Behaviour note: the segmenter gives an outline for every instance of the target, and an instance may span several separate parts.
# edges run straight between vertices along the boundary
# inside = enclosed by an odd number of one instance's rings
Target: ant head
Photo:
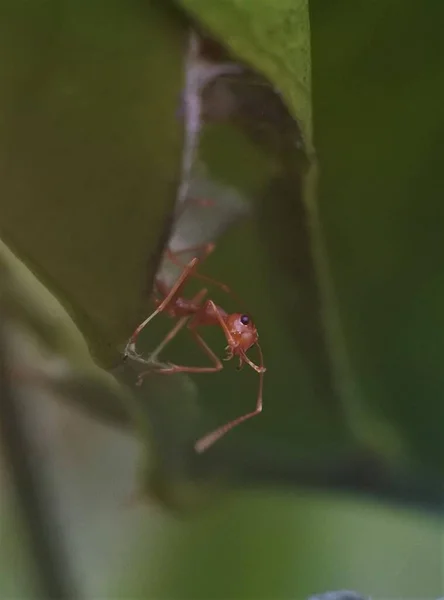
[[[257,330],[250,316],[242,313],[235,313],[230,315],[226,319],[226,325],[235,343],[231,348],[232,352],[235,354],[243,354],[252,346],[258,342],[258,335]]]

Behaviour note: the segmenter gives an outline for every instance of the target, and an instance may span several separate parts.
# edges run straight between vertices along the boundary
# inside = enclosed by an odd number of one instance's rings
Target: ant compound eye
[[[244,325],[248,325],[250,322],[250,317],[247,315],[242,315],[240,318],[241,323]]]

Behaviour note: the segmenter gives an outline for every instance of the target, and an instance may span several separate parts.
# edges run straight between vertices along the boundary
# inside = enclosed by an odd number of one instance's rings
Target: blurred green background
[[[286,0],[185,0],[176,3],[159,0],[0,0],[0,237],[16,256],[1,247],[1,306],[7,325],[0,348],[10,362],[11,395],[20,405],[33,452],[33,471],[38,487],[49,490],[43,509],[48,538],[58,530],[80,597],[195,598],[299,598],[334,589],[354,589],[373,598],[436,598],[444,593],[443,549],[444,451],[441,359],[444,355],[442,170],[440,166],[444,90],[442,24],[444,6],[440,1]],[[246,367],[240,374],[230,362],[220,374],[169,377],[152,374],[136,389],[137,363],[121,361],[124,343],[151,308],[150,295],[163,250],[171,240],[190,245],[215,239],[217,247],[200,271],[229,285],[245,301],[245,308],[215,287],[209,296],[228,311],[248,310],[258,326],[266,367],[263,414],[229,434],[201,457],[193,454],[192,443],[207,431],[255,407],[258,375]],[[27,530],[26,500],[17,486],[3,433],[0,597],[34,597],[43,584]],[[162,355],[165,361],[202,365],[205,359],[185,331]],[[161,316],[141,335],[139,351],[153,350],[171,323]],[[189,198],[211,198],[215,206],[190,208],[179,218],[174,210],[178,189],[186,183]],[[220,331],[209,331],[204,337],[220,357],[225,343]],[[202,286],[196,279],[186,289],[187,297]]]

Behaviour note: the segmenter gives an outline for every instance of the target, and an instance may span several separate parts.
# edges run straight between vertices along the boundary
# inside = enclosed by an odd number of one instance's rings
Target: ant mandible
[[[224,360],[230,360],[237,355],[239,359],[239,369],[246,363],[259,374],[259,388],[255,409],[225,424],[195,442],[195,451],[202,453],[233,428],[262,412],[263,375],[266,370],[263,363],[262,351],[258,341],[258,332],[250,316],[242,313],[228,313],[209,299],[203,301],[209,290],[203,289],[191,299],[186,299],[180,295],[189,277],[195,277],[218,286],[228,293],[233,293],[227,286],[197,272],[197,265],[214,250],[214,244],[208,244],[203,247],[188,248],[178,252],[167,250],[166,254],[171,261],[184,269],[170,290],[158,277],[155,281],[155,289],[163,298],[155,298],[156,308],[134,331],[124,351],[124,356],[140,359],[136,351],[136,342],[140,333],[153,318],[163,312],[172,318],[179,318],[178,322],[145,362],[155,362],[155,358],[186,324],[188,329],[196,342],[212,361],[213,366],[197,367],[172,364],[165,366],[156,366],[150,371],[166,374],[183,373],[213,373],[223,369],[223,364],[196,330],[197,327],[215,325],[221,328],[227,340],[227,354]],[[195,257],[185,265],[176,258],[179,254],[202,249],[201,258]],[[253,345],[257,346],[260,358],[260,366],[250,360],[246,353]],[[139,375],[139,384],[147,373]]]

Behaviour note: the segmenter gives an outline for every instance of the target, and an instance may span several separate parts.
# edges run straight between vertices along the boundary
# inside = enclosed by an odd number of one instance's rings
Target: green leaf
[[[226,0],[222,2],[209,2],[205,0],[177,0],[182,6],[200,21],[211,33],[232,50],[236,56],[269,79],[281,93],[301,127],[306,146],[310,150],[312,142],[310,33],[308,9],[308,0]]]
[[[444,470],[444,440],[441,427],[444,417],[442,360],[444,356],[443,318],[444,284],[442,273],[442,237],[444,229],[444,212],[442,208],[443,175],[440,165],[440,138],[444,123],[443,115],[444,81],[441,60],[444,45],[440,24],[444,16],[444,5],[438,1],[420,5],[412,0],[390,0],[386,2],[312,0],[310,4],[313,51],[313,75],[316,145],[320,167],[318,215],[324,255],[331,280],[329,303],[338,324],[333,337],[345,375],[344,398],[351,409],[361,406],[396,431],[402,446],[402,458],[406,461],[419,461],[428,468]],[[367,437],[375,437],[375,430],[369,427]]]
[[[442,592],[442,535],[435,521],[415,514],[395,511],[390,508],[370,503],[356,503],[347,499],[332,498],[304,492],[292,493],[260,490],[255,492],[232,494],[223,504],[192,519],[181,522],[157,515],[139,548],[139,559],[121,574],[120,594],[138,598],[155,597],[161,599],[174,597],[204,599],[249,598],[306,598],[319,590],[345,588],[367,591],[374,597],[438,597]],[[407,562],[415,568],[406,569]],[[147,566],[146,559],[148,554],[151,558]]]
[[[35,382],[36,388],[41,384],[56,393],[64,395],[70,400],[80,400],[88,406],[102,398],[104,412],[112,417],[117,415],[119,420],[129,420],[124,407],[131,406],[131,395],[109,374],[95,364],[82,334],[58,300],[48,291],[22,262],[0,241],[0,312],[14,331],[18,331],[23,338],[20,342],[22,346],[18,356],[17,379],[25,381],[30,380]],[[55,364],[51,365],[51,360],[60,361],[64,368],[57,369]],[[34,360],[29,359],[35,354]]]
[[[310,451],[320,455],[327,447],[340,454],[350,449],[354,452],[357,445],[334,386],[320,318],[320,302],[313,258],[311,232],[304,231],[305,213],[296,225],[293,219],[301,214],[301,173],[306,164],[301,159],[302,139],[311,128],[309,114],[300,97],[290,105],[295,115],[300,105],[302,118],[298,119],[304,132],[295,124],[281,98],[264,78],[245,72],[238,76],[231,74],[217,88],[220,103],[227,96],[234,106],[228,118],[206,122],[202,132],[200,155],[214,181],[236,186],[250,201],[261,218],[238,226],[219,241],[217,251],[202,268],[208,274],[228,284],[245,300],[244,309],[251,312],[258,327],[265,354],[267,372],[265,377],[264,414],[236,433],[237,439],[247,436],[249,431],[263,432],[258,443],[274,444],[278,439],[283,448],[300,455]],[[298,80],[288,71],[297,71],[306,84],[304,102],[310,104],[309,79],[302,74],[310,72],[308,9],[307,4],[228,2],[216,4],[185,2],[185,6],[241,59],[263,73],[262,58],[266,55],[276,67],[273,73],[266,73],[277,88],[298,87]],[[223,374],[197,378],[203,402],[211,403],[211,410],[220,415],[212,421],[214,426],[249,411],[256,399],[258,381],[253,373],[235,373],[229,364]],[[304,261],[302,278],[284,272],[287,239],[292,253],[300,253]],[[298,206],[297,213],[279,210],[283,190],[275,191],[275,182],[284,182],[287,192],[284,202]],[[277,27],[281,36],[271,48],[265,32],[269,25],[287,23],[289,28]],[[230,300],[211,289],[210,294],[227,310],[240,310]],[[203,360],[190,349],[183,353],[183,364],[189,364]],[[304,8],[304,13],[294,20],[295,12]],[[224,384],[215,390],[216,377]],[[205,113],[213,114],[210,106],[205,105]],[[206,92],[203,99],[207,102],[212,93]],[[283,69],[279,70],[276,65],[282,60]],[[214,102],[218,101],[217,92],[213,91]],[[255,38],[252,31],[263,32]],[[223,445],[231,444],[227,437]]]
[[[176,11],[153,0],[128,2],[99,0],[1,2],[0,10],[0,236],[64,304],[86,337],[95,357],[108,366],[117,360],[118,350],[144,315],[160,248],[178,183],[181,151],[181,129],[175,116],[182,80],[182,59],[185,31]]]
[[[309,414],[314,402],[323,401],[330,426],[338,416],[342,423],[338,430],[349,429],[357,442],[371,448],[387,460],[427,463],[442,468],[442,438],[438,424],[442,419],[440,364],[444,349],[437,332],[441,330],[440,304],[441,284],[440,238],[444,223],[439,210],[442,181],[436,162],[443,84],[436,49],[441,47],[439,30],[434,28],[442,16],[438,3],[430,12],[397,0],[378,6],[365,2],[313,0],[310,5],[311,24],[305,28],[304,47],[313,46],[313,73],[316,161],[304,178],[288,145],[280,154],[284,167],[263,195],[260,240],[252,241],[253,228],[246,227],[219,246],[231,268],[220,268],[221,278],[243,293],[242,276],[233,263],[242,251],[242,263],[250,265],[247,297],[261,328],[261,334],[274,350],[274,357],[267,353],[267,381],[275,407],[288,414],[288,398],[300,398],[294,419],[307,425],[311,420],[323,439],[322,417]],[[303,68],[287,45],[287,13],[296,14],[295,3],[239,2],[210,3],[184,0],[182,4],[241,58],[262,72],[282,91],[302,80],[290,72],[310,71],[310,60],[306,54]],[[292,113],[297,116],[303,103],[283,94]],[[280,22],[279,39],[267,35],[267,26]],[[417,422],[418,402],[432,418]],[[232,158],[248,170],[253,161],[245,150],[242,161]],[[251,277],[260,268],[272,285]],[[282,330],[283,323],[292,325],[292,338]],[[303,36],[293,32],[294,51]],[[237,145],[233,137],[231,144],[230,156],[235,157]],[[286,68],[272,69],[280,56]],[[293,386],[283,383],[290,373]],[[266,242],[272,265],[262,245]]]

